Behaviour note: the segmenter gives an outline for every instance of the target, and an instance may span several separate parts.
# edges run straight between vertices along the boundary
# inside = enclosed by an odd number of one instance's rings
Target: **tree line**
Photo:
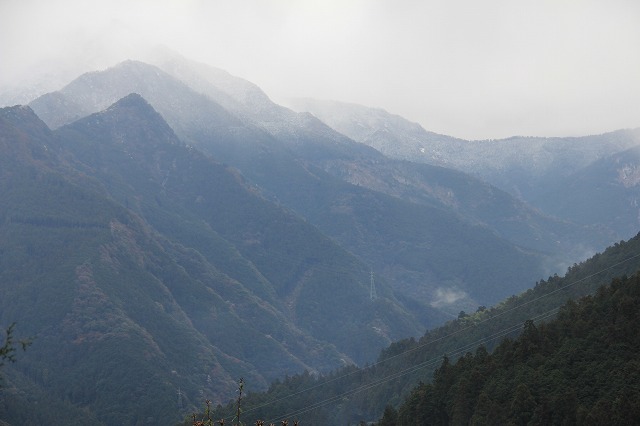
[[[640,334],[636,331],[640,318],[640,275],[636,274],[629,278],[623,277],[613,280],[610,285],[602,287],[592,296],[588,296],[576,302],[568,301],[552,322],[535,324],[531,319],[524,323],[522,334],[517,339],[504,339],[490,355],[482,345],[473,353],[469,352],[454,364],[445,356],[431,383],[420,383],[397,409],[388,405],[378,426],[485,424],[526,425],[583,425],[598,424],[621,425],[635,424],[640,417],[640,360],[637,356],[640,351]]]

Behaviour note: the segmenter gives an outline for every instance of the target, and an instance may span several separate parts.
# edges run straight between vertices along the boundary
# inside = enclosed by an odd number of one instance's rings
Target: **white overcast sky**
[[[640,127],[640,1],[634,0],[405,0],[178,0],[174,1],[150,0],[0,0],[0,86],[30,79],[34,71],[54,73],[77,60],[81,68],[90,64],[103,67],[122,57],[97,53],[99,58],[91,58],[85,46],[98,40],[115,40],[119,55],[127,56],[129,39],[134,37],[163,44],[189,57],[218,67],[256,83],[276,101],[290,97],[309,97],[338,100],[378,107],[420,123],[428,130],[469,139],[495,138],[515,135],[560,136],[600,133],[621,128]]]

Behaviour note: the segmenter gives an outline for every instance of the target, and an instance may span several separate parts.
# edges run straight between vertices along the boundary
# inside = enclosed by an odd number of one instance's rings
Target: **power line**
[[[639,253],[577,280],[544,294],[505,310],[499,313],[435,339],[429,341],[375,363],[367,368],[373,368],[389,361],[408,354],[432,344],[449,338],[507,314],[558,292],[569,288],[634,259],[640,257]],[[346,396],[360,392],[387,382],[423,368],[435,361],[432,359],[392,374],[377,381],[327,399],[304,408],[304,411],[298,411],[287,414],[288,417],[303,413],[330,403]],[[338,380],[343,379],[363,371],[362,369],[355,370],[282,397],[251,408],[243,412],[248,413],[310,391]],[[522,326],[519,322],[491,335],[459,348],[455,349],[452,355],[467,352],[469,347],[493,340],[513,332]],[[560,307],[556,307],[539,315],[533,319],[539,321],[555,315]]]
[[[443,359],[439,357],[427,360],[398,372],[395,372],[375,381],[318,402],[289,413],[283,416],[270,420],[268,423],[297,416],[304,413],[358,393],[378,386],[408,374],[430,366],[434,366]],[[481,344],[500,338],[512,333],[523,326],[519,324],[516,326],[510,326],[486,338],[480,339],[472,343],[456,349],[450,355],[455,356],[466,353],[472,348],[476,347]],[[555,308],[533,318],[534,321],[540,321],[556,314],[559,308]]]

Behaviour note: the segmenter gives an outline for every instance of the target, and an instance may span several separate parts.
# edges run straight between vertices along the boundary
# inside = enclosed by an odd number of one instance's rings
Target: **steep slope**
[[[7,397],[21,397],[25,403],[43,402],[59,425],[74,417],[109,424],[131,424],[152,414],[179,419],[174,396],[176,387],[190,388],[193,393],[205,383],[203,373],[210,372],[222,388],[232,386],[233,379],[228,370],[237,362],[216,351],[191,327],[183,310],[172,296],[168,277],[173,274],[187,286],[195,281],[182,272],[140,220],[107,198],[94,183],[56,169],[60,166],[55,140],[40,120],[27,108],[0,109],[1,144],[3,163],[0,190],[3,201],[1,208],[0,308],[2,324],[16,320],[24,332],[35,337],[34,343],[24,358],[12,383],[25,386],[18,392],[9,384]],[[19,414],[24,419],[33,409]],[[91,407],[83,416],[81,407]],[[100,412],[100,421],[93,416]],[[206,298],[206,290],[199,293]]]
[[[0,322],[18,321],[23,331],[36,337],[35,343],[11,375],[12,408],[29,404],[21,392],[58,409],[48,421],[53,424],[70,424],[74,418],[110,424],[132,424],[148,421],[172,423],[206,394],[215,400],[234,387],[235,378],[242,376],[259,385],[288,372],[326,369],[349,361],[349,356],[362,363],[392,338],[415,333],[414,323],[380,280],[377,301],[370,301],[367,269],[308,224],[253,194],[237,175],[180,142],[159,115],[140,96],[131,95],[100,114],[92,115],[53,134],[27,107],[8,108],[0,111],[2,161],[1,208]],[[174,396],[181,389],[179,405]]]
[[[235,167],[265,195],[299,213],[385,277],[409,299],[419,300],[415,310],[427,314],[421,316],[423,326],[433,326],[438,317],[433,308],[458,312],[460,308],[468,309],[475,304],[488,304],[524,288],[525,284],[555,263],[545,256],[528,252],[501,238],[477,220],[471,224],[446,205],[438,195],[421,194],[430,201],[419,205],[410,199],[403,200],[364,188],[357,181],[349,182],[342,169],[348,164],[355,164],[369,175],[397,174],[399,181],[415,180],[402,177],[403,169],[376,151],[340,135],[313,117],[296,114],[272,103],[249,83],[237,83],[244,89],[216,89],[212,82],[202,79],[196,88],[209,87],[207,95],[213,106],[199,108],[213,114],[222,108],[210,99],[214,96],[228,104],[236,102],[235,116],[223,113],[209,120],[193,120],[187,107],[172,108],[171,103],[185,105],[197,98],[203,102],[207,99],[155,67],[130,61],[103,72],[87,74],[61,90],[61,94],[82,105],[102,105],[126,88],[138,87],[181,138],[226,163]],[[491,259],[510,259],[509,268],[486,268]],[[278,123],[278,132],[264,124],[268,119]],[[425,182],[416,181],[411,189],[415,194]],[[460,252],[468,265],[460,269]],[[236,100],[237,92],[252,94]],[[299,117],[292,123],[281,117]],[[386,218],[377,224],[372,222],[382,217]],[[154,90],[158,86],[167,90]]]
[[[305,120],[308,120],[308,114],[301,114],[276,104],[256,85],[246,80],[234,76],[223,70],[190,60],[175,54],[157,58],[154,64],[175,78],[183,82],[196,92],[205,94],[228,110],[241,117],[252,122],[272,135],[291,137],[305,132]]]
[[[34,110],[50,127],[55,128],[73,121],[80,111],[85,115],[103,110],[115,102],[131,93],[139,93],[158,111],[185,143],[193,144],[203,139],[233,152],[239,149],[253,150],[262,148],[271,139],[268,134],[244,122],[217,103],[206,96],[191,89],[187,85],[172,77],[156,67],[135,61],[126,61],[104,71],[83,74],[58,92],[48,94],[34,100],[30,105]]]
[[[593,230],[587,232],[581,227],[544,216],[524,203],[466,174],[449,169],[405,161],[394,161],[353,143],[307,114],[297,113],[274,103],[257,85],[221,70],[174,55],[157,61],[159,67],[184,82],[197,92],[204,93],[225,107],[276,137],[289,141],[297,159],[303,159],[344,181],[413,202],[448,207],[467,220],[488,226],[505,239],[519,245],[554,255],[557,262],[579,259],[595,247],[603,247],[612,240],[610,235],[603,235]],[[428,140],[431,145],[437,145],[451,151],[464,147],[465,141],[425,131],[418,125],[383,111],[350,104],[329,103],[307,100],[311,105],[310,112],[322,111],[317,116],[326,119],[337,131],[393,157],[390,144],[380,147],[374,142],[372,133],[384,132],[389,138],[404,139],[405,143],[393,143],[397,147],[408,146],[407,141],[418,142]],[[304,108],[305,100],[297,100],[296,106]],[[298,205],[290,204],[307,215]]]
[[[405,161],[395,161],[355,146],[320,123],[275,104],[254,84],[215,68],[176,57],[158,63],[164,70],[185,82],[195,90],[205,93],[226,107],[277,137],[284,139],[296,139],[289,144],[295,152],[295,158],[304,161],[344,181],[414,203],[448,209],[470,223],[488,227],[503,238],[522,247],[539,251],[549,256],[545,263],[549,271],[558,271],[577,260],[583,258],[616,239],[612,232],[598,228],[587,229],[564,220],[553,219],[510,195],[469,175],[450,169]],[[454,151],[468,142],[424,131],[420,126],[380,110],[376,111],[348,104],[337,114],[338,120],[351,110],[356,109],[351,128],[336,126],[337,130],[359,141],[373,128],[383,127],[387,135],[394,134],[396,138],[428,139],[430,143]],[[304,204],[304,193],[291,198],[277,198],[312,220],[331,235],[338,236],[332,229],[316,221],[318,206]],[[356,120],[364,118],[371,121],[363,124]],[[251,168],[242,172],[251,177]],[[382,148],[366,141],[375,148]],[[388,271],[386,277],[392,278]]]
[[[205,254],[214,254],[206,241],[189,234],[181,235],[175,229],[166,225],[167,217],[178,216],[183,220],[200,221],[230,244],[259,271],[260,277],[251,277],[251,289],[313,335],[336,344],[360,362],[366,359],[370,349],[363,350],[358,346],[365,343],[374,347],[392,336],[415,332],[409,317],[391,300],[392,296],[381,282],[381,298],[373,310],[370,302],[366,268],[305,222],[266,201],[246,188],[240,177],[222,165],[214,163],[198,152],[176,143],[157,145],[160,139],[135,132],[137,121],[151,115],[157,120],[162,120],[141,97],[132,94],[118,102],[115,106],[98,115],[89,117],[59,130],[64,139],[82,147],[98,149],[82,163],[107,168],[98,178],[105,183],[120,179],[134,189],[139,212],[153,226],[186,246],[195,248]],[[390,336],[380,335],[373,328],[361,329],[370,321],[377,321]],[[229,264],[225,272],[240,279],[241,265]],[[394,313],[395,319],[390,322],[382,318],[392,319],[382,306]],[[358,339],[353,337],[351,327],[358,328]],[[140,175],[132,177],[130,169],[138,170]],[[113,156],[107,165],[103,164],[108,155]],[[341,330],[336,334],[338,317]],[[153,124],[142,129],[160,127]],[[165,123],[165,132],[171,132]],[[177,219],[172,224],[182,224]]]

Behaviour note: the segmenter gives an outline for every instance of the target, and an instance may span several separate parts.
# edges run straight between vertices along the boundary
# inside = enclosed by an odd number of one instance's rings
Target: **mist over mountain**
[[[267,197],[297,212],[385,277],[408,298],[417,298],[422,305],[444,307],[451,301],[458,302],[450,312],[475,303],[487,304],[525,288],[527,281],[544,274],[560,260],[536,251],[540,248],[531,243],[529,252],[495,235],[484,226],[484,221],[469,222],[454,212],[440,196],[425,190],[425,179],[413,171],[413,177],[403,171],[408,166],[385,157],[377,151],[355,142],[308,115],[296,113],[273,103],[253,84],[224,74],[219,90],[210,88],[222,73],[214,68],[208,81],[202,76],[208,68],[200,66],[190,73],[200,76],[194,86],[208,88],[207,94],[201,94],[156,67],[138,62],[128,61],[101,72],[85,74],[65,87],[54,96],[68,98],[68,105],[79,105],[85,110],[97,110],[127,92],[136,91],[149,100],[182,139],[227,164],[234,166]],[[400,197],[360,178],[350,179],[359,173],[370,176],[389,175],[388,186],[408,185],[413,193],[422,193],[423,203]],[[74,114],[46,105],[47,97],[41,97],[30,104],[43,117],[51,117],[51,110],[67,117]],[[485,270],[487,252],[502,253],[495,259],[511,259],[508,269]],[[252,93],[236,100],[234,112],[229,111],[213,100],[215,96],[230,104],[229,97]],[[457,263],[446,259],[458,258],[462,254],[471,261],[468,271],[461,274]],[[182,73],[194,67],[184,61]],[[462,185],[484,186],[472,180]],[[469,243],[472,236],[484,243]],[[449,248],[433,250],[434,245]],[[540,237],[530,233],[529,240]]]
[[[640,78],[640,2],[513,2],[271,1],[212,2],[163,0],[119,1],[0,1],[0,426],[45,425],[122,425],[271,424],[389,426],[424,424],[633,424],[640,414],[637,319],[640,276]]]
[[[599,181],[604,178],[596,172],[596,163],[616,153],[624,157],[623,151],[640,144],[640,129],[620,130],[600,135],[565,138],[542,138],[517,136],[506,139],[469,141],[449,137],[429,132],[419,125],[385,111],[352,104],[308,99],[296,99],[289,102],[297,110],[310,112],[337,130],[354,139],[377,149],[389,157],[453,168],[469,173],[504,190],[549,214],[572,222],[589,224],[609,228],[619,238],[627,238],[634,234],[639,224],[636,218],[635,198],[612,196],[618,200],[626,199],[625,205],[616,207],[629,212],[626,218],[633,217],[628,228],[615,223],[602,216],[597,220],[585,222],[578,211],[588,212],[593,209],[577,207],[582,203],[574,203],[578,198],[585,202],[597,204],[606,209],[610,204],[599,195],[595,196],[586,186],[579,192],[575,192],[573,180],[579,176],[589,180],[594,189],[608,181]],[[575,206],[575,212],[570,212],[571,208],[557,208],[566,204]]]
[[[371,301],[367,268],[307,223],[254,193],[236,173],[181,143],[163,119],[138,95],[129,95],[103,112],[89,116],[53,133],[27,107],[2,108],[3,174],[3,207],[2,322],[17,321],[37,339],[11,380],[11,385],[32,389],[34,399],[70,412],[67,418],[80,415],[79,407],[89,407],[106,424],[134,424],[158,402],[165,406],[155,416],[178,420],[181,412],[198,403],[198,395],[205,393],[217,399],[232,391],[237,375],[263,386],[288,371],[322,371],[355,361],[364,362],[392,339],[418,332],[418,323],[396,300],[384,282],[378,279],[376,299]],[[180,406],[176,406],[174,395],[179,387],[184,395]],[[153,389],[142,395],[130,385]],[[62,394],[65,388],[71,389],[68,398]]]
[[[566,139],[479,141],[466,141],[428,132],[400,117],[355,105],[331,104],[309,112],[296,112],[273,102],[258,86],[221,70],[171,54],[156,57],[153,64],[129,60],[106,69],[82,74],[59,90],[39,96],[28,105],[0,109],[1,220],[0,323],[16,321],[37,340],[8,376],[13,407],[26,407],[33,401],[55,407],[52,415],[62,424],[91,420],[97,424],[134,424],[159,420],[177,421],[207,397],[219,402],[234,391],[235,380],[242,375],[259,390],[286,374],[326,372],[341,366],[371,362],[383,347],[401,338],[417,336],[466,310],[491,305],[531,287],[532,283],[582,259],[633,229],[637,161],[633,149],[609,158],[605,153],[633,145],[636,134],[624,131],[577,141]],[[616,206],[617,216],[607,222],[607,206]],[[148,416],[158,402],[164,407]]]

